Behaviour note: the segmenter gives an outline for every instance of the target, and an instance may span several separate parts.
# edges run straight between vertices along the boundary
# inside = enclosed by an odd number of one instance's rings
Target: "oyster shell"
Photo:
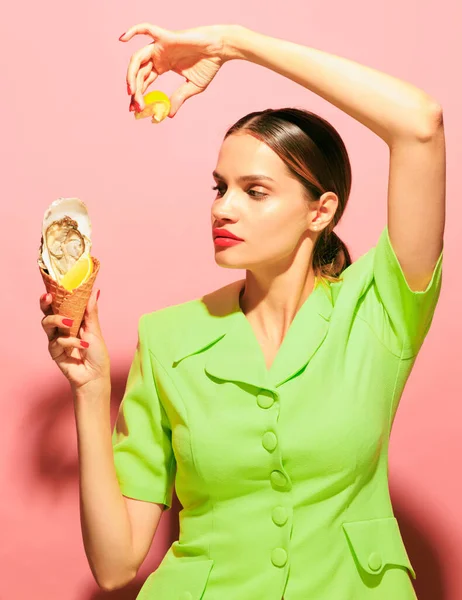
[[[86,206],[79,198],[60,198],[51,203],[45,212],[42,225],[42,236],[39,251],[38,263],[51,277],[59,283],[64,275],[69,271],[84,253],[90,256],[91,248],[91,224]]]

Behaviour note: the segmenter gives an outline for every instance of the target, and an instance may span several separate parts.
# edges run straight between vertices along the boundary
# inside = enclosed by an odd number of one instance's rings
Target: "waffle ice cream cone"
[[[45,212],[42,224],[42,235],[38,259],[39,270],[47,291],[52,294],[52,312],[74,320],[72,328],[59,328],[59,335],[77,337],[85,312],[100,266],[99,260],[91,255],[92,242],[91,238],[92,230],[91,223],[86,205],[78,198],[60,198],[49,205]]]
[[[45,272],[43,268],[39,266],[40,272],[46,288],[47,293],[51,293],[53,298],[51,306],[54,313],[74,320],[73,326],[69,329],[59,330],[61,335],[68,335],[72,337],[78,337],[78,333],[85,313],[86,307],[94,285],[100,266],[99,260],[95,257],[91,257],[93,262],[93,272],[87,281],[77,288],[72,291],[67,290],[61,286]]]

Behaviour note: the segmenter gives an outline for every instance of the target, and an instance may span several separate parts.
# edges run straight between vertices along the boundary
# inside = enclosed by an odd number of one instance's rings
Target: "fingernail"
[[[125,36],[126,32],[124,32],[119,38],[119,40],[123,37]]]
[[[81,340],[80,343],[82,347],[87,348],[89,347],[89,343],[85,341]]]
[[[73,321],[72,319],[64,318],[63,320],[62,318],[62,323],[66,326],[71,326],[73,325]]]
[[[100,294],[100,290],[98,290],[96,298],[97,302],[98,301]]]
[[[40,298],[40,299],[43,303],[45,301],[47,297],[47,293],[43,294]]]
[[[129,109],[130,112],[134,111],[135,109],[133,105],[134,104],[130,104]]]
[[[131,91],[130,84],[127,83],[127,91],[128,95],[131,95]]]

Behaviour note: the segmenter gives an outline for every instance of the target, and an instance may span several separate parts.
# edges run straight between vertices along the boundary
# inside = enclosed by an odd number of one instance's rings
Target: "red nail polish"
[[[100,294],[100,290],[98,290],[96,298],[97,302],[98,301]]]
[[[119,38],[119,40],[126,35],[126,32],[124,32]]]
[[[131,95],[131,89],[129,84],[127,82],[127,91],[128,95]]]
[[[71,326],[73,325],[73,321],[72,319],[64,318],[63,320],[62,318],[62,323],[66,326]]]
[[[89,347],[89,343],[85,341],[81,340],[80,343],[82,347],[87,348]]]
[[[43,294],[40,298],[41,301],[44,302],[46,300],[47,294],[46,292],[45,294]]]

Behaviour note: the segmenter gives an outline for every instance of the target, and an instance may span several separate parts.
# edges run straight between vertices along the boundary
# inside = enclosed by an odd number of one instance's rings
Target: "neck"
[[[261,332],[263,336],[276,343],[282,341],[284,336],[298,311],[313,291],[316,281],[314,272],[311,268],[306,272],[294,274],[286,272],[273,278],[266,282],[249,271],[246,272],[245,283],[240,293],[239,303],[242,311]]]

